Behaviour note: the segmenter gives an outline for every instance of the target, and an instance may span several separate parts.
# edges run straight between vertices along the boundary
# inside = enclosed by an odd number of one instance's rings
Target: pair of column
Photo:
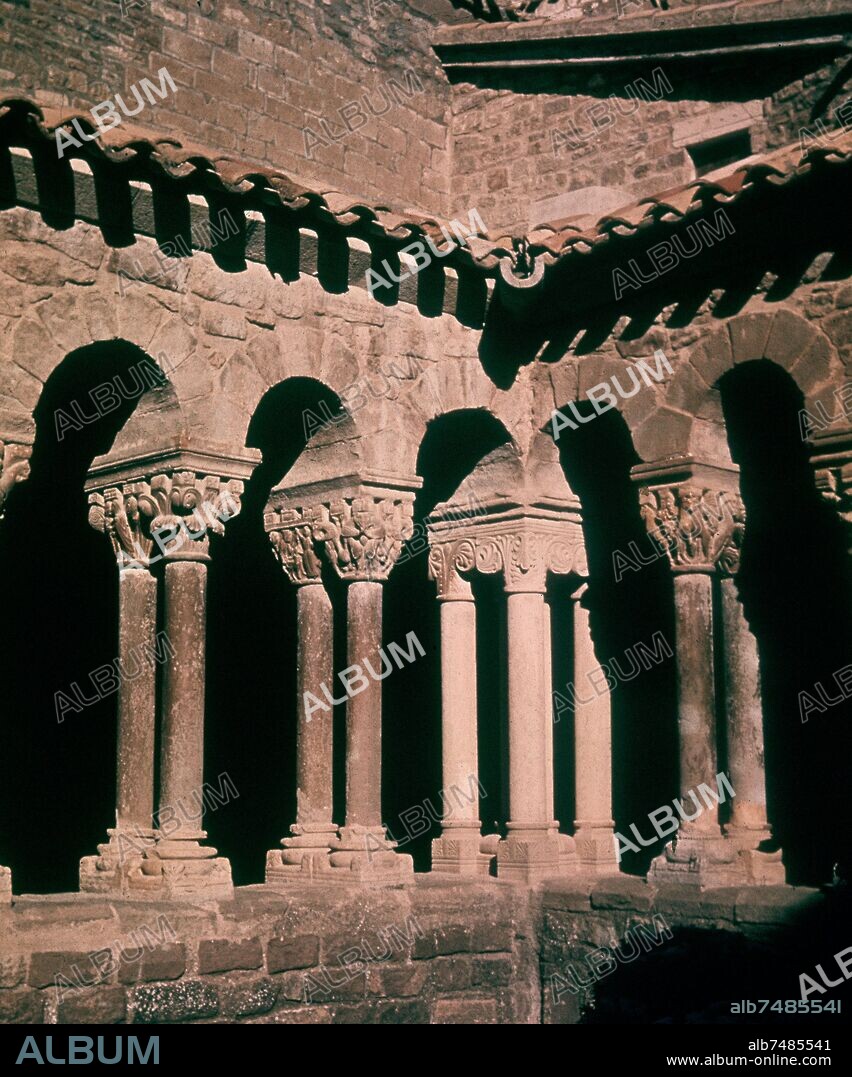
[[[397,853],[382,823],[382,682],[391,664],[382,647],[382,605],[384,584],[406,539],[411,533],[411,498],[359,494],[311,505],[268,512],[266,520],[273,548],[288,578],[297,586],[297,732],[296,740],[297,812],[290,836],[281,840],[282,848],[267,853],[266,880],[278,884],[294,877],[330,881],[395,880],[413,872],[412,857]],[[321,579],[319,549],[347,584],[347,668],[335,677],[333,647],[333,607]],[[346,757],[345,822],[339,829],[333,819],[333,704],[346,706]],[[337,696],[348,682],[349,691]]]
[[[733,577],[739,566],[739,551],[745,520],[744,506],[737,493],[718,493],[689,485],[641,491],[649,529],[667,551],[674,577],[675,621],[680,781],[680,800],[685,813],[696,817],[682,821],[672,844],[652,865],[651,875],[707,886],[785,882],[780,852],[763,852],[757,847],[771,837],[766,810],[763,726],[757,642],[747,623]],[[731,796],[718,769],[716,717],[713,592],[717,576],[719,580],[728,765],[724,776],[734,791]],[[698,788],[702,785],[718,794],[720,801],[730,796],[730,822],[722,829],[717,807],[706,807],[709,794]]]
[[[116,825],[96,856],[81,860],[80,890],[175,896],[198,893],[229,894],[232,890],[230,864],[206,844],[201,822],[204,801],[203,758],[206,640],[206,585],[209,530],[221,532],[224,521],[238,512],[242,484],[235,481],[220,489],[220,480],[180,473],[90,495],[90,523],[111,537],[119,565],[119,662]],[[156,826],[153,817],[157,679],[157,665],[162,668],[162,699],[160,791]],[[163,631],[157,632],[157,581],[149,569],[159,559],[164,560]]]
[[[509,769],[509,819],[506,840],[496,845],[498,876],[529,883],[570,870],[598,873],[617,871],[611,803],[611,730],[608,692],[588,700],[578,700],[575,715],[576,761],[576,813],[574,838],[560,834],[554,815],[553,720],[550,619],[545,597],[544,565],[521,581],[513,573],[508,551],[500,561],[507,587]],[[458,574],[480,562],[493,570],[497,561],[476,556],[476,540],[464,539],[459,542],[434,543],[430,555],[430,571],[438,586],[441,620],[443,776],[445,788],[467,784],[477,773],[476,614],[471,585]],[[433,842],[433,870],[463,875],[487,874],[493,844],[482,839],[475,804],[455,806],[447,795],[441,837]],[[574,596],[574,682],[585,680],[597,667],[583,585]]]

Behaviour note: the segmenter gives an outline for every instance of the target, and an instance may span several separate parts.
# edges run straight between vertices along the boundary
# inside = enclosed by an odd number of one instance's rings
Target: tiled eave
[[[75,116],[93,132],[83,113],[51,115],[28,100],[0,101],[0,205],[19,205],[39,211],[49,224],[66,229],[76,219],[98,225],[110,247],[133,248],[137,236],[155,237],[161,246],[179,233],[190,237],[195,250],[207,250],[227,271],[238,272],[248,262],[262,263],[285,282],[304,274],[316,276],[329,292],[366,287],[366,271],[389,259],[416,270],[396,287],[374,297],[387,305],[409,301],[428,316],[449,312],[466,324],[482,325],[493,287],[505,308],[550,322],[573,318],[578,310],[607,310],[613,317],[630,306],[631,295],[614,303],[611,268],[644,256],[648,248],[725,209],[737,216],[738,244],[726,244],[752,271],[758,248],[768,256],[762,271],[787,273],[782,263],[807,251],[834,253],[849,247],[848,189],[852,172],[852,132],[836,131],[803,152],[799,143],[749,159],[688,184],[643,199],[600,217],[574,218],[544,223],[524,237],[501,236],[477,237],[419,273],[404,249],[412,241],[431,236],[441,245],[439,219],[411,211],[396,211],[298,179],[269,166],[257,166],[127,124],[99,134],[59,161],[54,132]],[[225,208],[238,220],[238,234],[205,246],[193,240]],[[696,273],[711,269],[717,255],[711,249],[660,281],[667,293]],[[764,240],[752,248],[744,240],[760,234],[763,220],[771,220],[779,250],[769,251]]]

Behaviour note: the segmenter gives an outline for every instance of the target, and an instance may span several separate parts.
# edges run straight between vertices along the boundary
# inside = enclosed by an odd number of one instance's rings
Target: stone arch
[[[678,369],[666,387],[664,402],[633,430],[637,452],[645,461],[680,453],[731,468],[718,387],[719,379],[728,371],[741,364],[762,359],[772,362],[789,374],[803,394],[806,409],[814,412],[820,403],[831,415],[836,410],[831,396],[844,377],[843,365],[834,346],[826,335],[803,316],[787,308],[741,313],[701,339]]]
[[[35,433],[31,416],[49,376],[73,353],[94,344],[113,344],[117,348],[134,347],[146,353],[168,373],[177,397],[182,396],[182,386],[187,383],[188,369],[182,369],[195,350],[196,335],[152,297],[140,291],[110,302],[106,296],[81,290],[69,284],[50,297],[32,306],[11,334],[0,339],[0,440],[31,440]]]

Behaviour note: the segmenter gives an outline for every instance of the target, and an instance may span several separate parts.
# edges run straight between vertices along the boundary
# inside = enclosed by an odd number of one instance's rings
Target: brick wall
[[[427,41],[434,4],[400,5],[383,0],[349,6],[328,0],[202,0],[199,4],[167,0],[99,0],[72,0],[59,6],[48,0],[0,0],[0,91],[20,91],[46,105],[92,107],[166,67],[179,90],[146,109],[131,121],[255,162],[279,167],[306,179],[321,178],[345,191],[442,212],[448,191],[445,117],[450,90]],[[305,128],[310,128],[322,141],[309,140],[311,160],[306,154]],[[358,101],[366,124],[353,104],[342,119],[338,109]],[[363,101],[365,93],[377,114],[373,116]],[[392,77],[401,90],[387,86]]]

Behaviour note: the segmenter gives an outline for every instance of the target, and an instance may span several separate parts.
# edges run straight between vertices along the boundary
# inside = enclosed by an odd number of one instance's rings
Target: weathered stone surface
[[[213,973],[244,969],[249,970],[261,967],[263,959],[262,948],[259,938],[235,941],[223,939],[211,940],[202,940],[199,945],[198,960],[199,973]]]
[[[319,940],[317,936],[305,936],[300,938],[290,939],[272,939],[267,946],[267,968],[270,973],[280,972],[295,969],[309,968],[318,964],[319,960]]]
[[[120,986],[95,988],[71,993],[57,1005],[57,1018],[59,1024],[114,1024],[124,1022],[127,1009],[126,990]]]
[[[32,954],[27,981],[29,985],[40,988],[53,986],[56,978],[60,974],[70,980],[74,977],[74,967],[80,970],[87,980],[92,978],[93,969],[89,953],[83,952],[45,952]]]
[[[219,1012],[219,998],[217,990],[212,984],[195,980],[184,980],[176,984],[137,987],[132,990],[131,997],[136,1023],[178,1022],[214,1016]]]
[[[46,996],[39,991],[26,989],[19,990],[6,990],[0,991],[0,1023],[7,1024],[37,1024],[43,1022]]]
[[[493,1000],[445,999],[440,999],[433,1005],[432,1022],[436,1024],[492,1024],[497,1023],[497,1005]]]
[[[122,963],[119,968],[118,976],[122,983],[146,982],[179,979],[186,972],[186,949],[183,943],[146,950],[138,961]]]
[[[245,983],[223,986],[220,991],[222,1014],[227,1017],[238,1017],[265,1013],[272,1009],[278,999],[278,990],[276,985],[270,978],[262,978]]]

